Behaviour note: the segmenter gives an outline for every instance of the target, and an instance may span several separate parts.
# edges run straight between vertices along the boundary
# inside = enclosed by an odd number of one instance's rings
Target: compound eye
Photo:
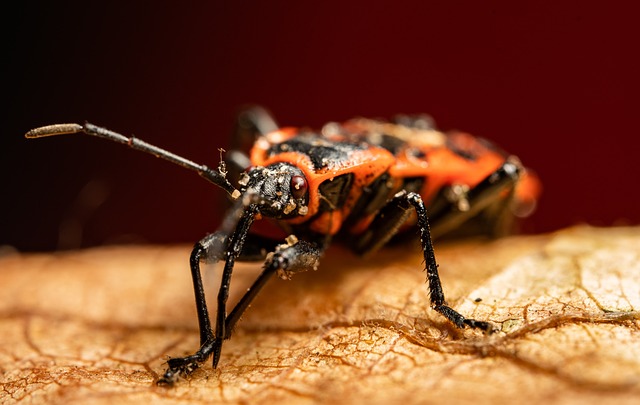
[[[308,187],[307,181],[306,181],[305,177],[298,175],[294,175],[291,179],[290,186],[291,184],[291,192],[294,198],[298,199],[302,198],[306,194]]]

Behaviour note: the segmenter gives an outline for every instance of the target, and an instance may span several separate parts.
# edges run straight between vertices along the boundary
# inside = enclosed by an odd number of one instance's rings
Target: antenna
[[[31,130],[25,134],[26,138],[31,139],[59,135],[83,133],[89,135],[102,138],[126,145],[135,150],[141,151],[150,154],[191,170],[195,171],[202,177],[225,190],[233,199],[237,199],[241,194],[225,177],[221,172],[213,170],[205,165],[201,165],[134,137],[128,137],[105,128],[88,123],[82,125],[74,123],[57,124],[40,127]]]

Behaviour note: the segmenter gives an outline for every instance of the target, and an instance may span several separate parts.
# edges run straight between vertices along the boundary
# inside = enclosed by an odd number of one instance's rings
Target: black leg
[[[243,247],[264,239],[245,234],[242,242],[242,235],[250,227],[252,220],[243,221],[244,215],[238,224],[238,228],[229,242],[222,282],[218,297],[218,305],[215,335],[211,328],[200,275],[199,262],[194,265],[194,260],[214,260],[222,258],[224,250],[216,256],[215,247],[220,245],[224,246],[224,236],[219,233],[211,235],[196,245],[192,258],[192,272],[200,326],[201,348],[192,355],[181,358],[175,358],[168,361],[169,366],[164,375],[159,379],[158,384],[171,386],[179,377],[193,373],[208,357],[213,356],[213,368],[217,366],[222,348],[223,340],[230,337],[234,327],[244,312],[269,279],[276,273],[285,279],[294,273],[317,268],[322,251],[319,244],[298,240],[294,237],[289,237],[286,243],[275,246],[272,254],[267,256],[262,272],[236,305],[228,316],[226,316],[226,302],[228,297],[232,269],[236,259],[256,259],[251,253],[257,251],[257,247]],[[272,239],[266,242],[273,243]]]
[[[438,272],[438,266],[436,260],[432,242],[426,208],[420,196],[416,193],[409,193],[399,195],[399,203],[402,204],[403,200],[414,208],[417,214],[418,220],[418,225],[423,253],[426,265],[427,279],[429,285],[431,305],[436,310],[460,328],[467,326],[487,331],[493,330],[490,323],[467,318],[462,315],[447,305],[445,299],[444,294]]]
[[[195,254],[196,250],[201,251],[199,260],[202,262],[209,263],[216,263],[220,260],[226,260],[227,252],[228,234],[222,231],[219,231],[208,235],[196,244],[192,253],[192,257]],[[268,253],[273,251],[282,241],[260,235],[250,233],[246,235],[244,244],[237,260],[243,262],[264,261]]]
[[[224,235],[219,232],[205,238],[200,242],[196,244],[191,255],[190,264],[200,332],[200,349],[192,355],[181,358],[173,358],[168,361],[168,368],[163,376],[156,382],[161,385],[172,385],[179,376],[189,374],[196,370],[198,366],[213,354],[214,358],[214,367],[218,360],[222,345],[222,341],[225,333],[226,302],[228,297],[232,271],[237,257],[241,254],[249,229],[253,222],[258,211],[257,205],[248,205],[242,214],[226,246]],[[223,271],[221,285],[218,295],[218,305],[216,319],[216,328],[215,335],[212,330],[202,280],[200,268],[200,261],[206,259],[214,261],[225,256],[225,266]]]
[[[512,193],[521,175],[522,167],[516,157],[509,157],[504,164],[474,187],[458,196],[458,201],[451,201],[456,197],[447,197],[443,194],[435,202],[430,205],[430,220],[434,224],[431,229],[432,236],[437,237],[459,230],[464,231],[465,223],[484,211],[489,217],[478,217],[485,223],[479,224],[480,228],[491,233],[497,233],[500,227],[508,226],[503,222],[497,223],[492,220],[505,219],[512,194],[506,196],[502,193]],[[465,205],[465,209],[459,208]]]
[[[278,125],[268,111],[259,106],[252,106],[243,109],[238,115],[236,121],[232,140],[234,149],[244,150],[248,151],[255,141],[256,137],[278,129]]]
[[[279,127],[268,111],[261,107],[257,106],[252,106],[242,110],[237,116],[231,139],[232,140],[231,149],[225,156],[225,160],[229,167],[230,178],[233,185],[240,178],[240,174],[250,167],[251,163],[248,154],[255,141],[258,136],[277,130]]]
[[[466,236],[479,234],[497,236],[505,232],[512,221],[512,215],[509,211],[509,206],[513,198],[513,194],[522,169],[517,160],[510,158],[503,165],[472,189],[459,196],[467,208],[461,211],[460,205],[445,196],[446,193],[441,193],[429,209],[429,222],[436,224],[430,227],[430,236],[437,238],[443,235],[453,234],[459,236]],[[370,226],[353,244],[354,250],[360,254],[365,255],[374,252],[391,240],[410,214],[410,206],[405,210],[400,209],[397,205],[387,203],[380,211]]]
[[[202,262],[215,263],[222,259],[226,259],[227,255],[227,248],[228,236],[223,232],[216,232],[205,237],[194,246],[190,258],[190,265],[199,324],[200,336],[200,344],[204,345],[207,340],[213,335],[208,314],[201,275],[200,264]],[[247,234],[240,253],[238,260],[243,261],[255,261],[264,260],[268,252],[272,251],[277,247],[278,241],[257,235]]]
[[[200,345],[203,346],[206,342],[213,335],[210,322],[200,268],[200,262],[207,251],[207,248],[200,242],[198,242],[192,251],[190,258],[190,266],[194,290],[200,335]],[[207,241],[210,242],[214,242],[213,237]]]
[[[240,255],[249,229],[253,222],[258,211],[257,205],[250,205],[245,211],[240,219],[236,228],[229,241],[226,260],[222,275],[221,285],[218,293],[217,302],[216,324],[215,337],[212,343],[213,367],[215,368],[219,360],[223,341],[226,331],[226,303],[229,295],[231,278],[236,258]]]
[[[225,330],[226,330],[225,339],[229,339],[235,325],[250,304],[258,293],[275,272],[281,276],[279,277],[288,279],[292,274],[317,268],[323,249],[319,244],[304,241],[300,241],[290,237],[287,243],[277,246],[274,252],[265,263],[262,273],[260,275],[227,317]]]
[[[419,194],[404,191],[397,194],[382,209],[372,223],[367,231],[363,234],[355,248],[360,254],[366,254],[375,250],[387,242],[404,222],[412,209],[416,211],[423,255],[426,265],[426,269],[432,307],[460,328],[469,327],[490,331],[493,327],[488,322],[478,321],[465,317],[447,305],[438,272],[438,267],[432,242],[426,208]]]

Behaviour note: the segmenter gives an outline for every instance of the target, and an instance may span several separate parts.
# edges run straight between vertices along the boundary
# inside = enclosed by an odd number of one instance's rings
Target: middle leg
[[[426,266],[427,280],[429,287],[431,305],[434,309],[460,328],[468,327],[480,329],[486,331],[491,331],[493,327],[490,323],[467,318],[447,305],[440,279],[430,232],[426,207],[419,194],[403,191],[398,193],[383,207],[366,232],[362,236],[354,247],[359,254],[366,254],[377,249],[389,240],[406,220],[412,209],[417,213],[417,223],[420,233],[421,245]]]

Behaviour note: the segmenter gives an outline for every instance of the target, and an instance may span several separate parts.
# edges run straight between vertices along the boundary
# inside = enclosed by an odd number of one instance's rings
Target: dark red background
[[[582,222],[598,225],[640,222],[638,190],[638,44],[637,11],[623,2],[512,2],[324,2],[316,8],[299,2],[237,1],[195,6],[173,4],[177,2],[134,2],[125,6],[72,4],[18,5],[5,26],[9,64],[3,63],[6,103],[1,141],[2,210],[0,242],[25,250],[56,249],[60,224],[71,219],[81,222],[82,234],[61,244],[66,247],[133,241],[160,243],[194,241],[215,228],[222,213],[221,192],[187,171],[101,140],[70,136],[32,141],[21,138],[29,128],[50,123],[87,120],[142,138],[197,161],[215,166],[219,160],[217,149],[227,145],[235,111],[246,102],[267,105],[281,124],[319,126],[327,120],[343,120],[357,115],[389,117],[397,113],[429,112],[443,129],[459,128],[494,140],[538,172],[546,187],[537,213],[527,225],[529,231],[544,232]],[[77,201],[87,183],[103,195],[97,207],[85,207]]]

